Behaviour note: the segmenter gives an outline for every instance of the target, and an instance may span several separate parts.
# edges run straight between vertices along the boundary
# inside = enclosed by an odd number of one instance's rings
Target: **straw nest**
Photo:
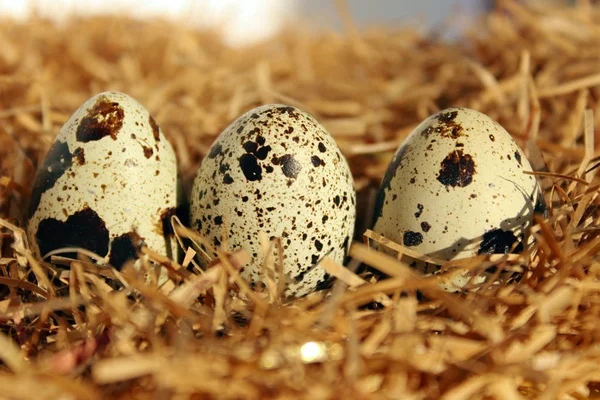
[[[532,9],[513,1],[502,1],[469,35],[454,44],[411,29],[358,32],[346,17],[344,33],[312,32],[299,26],[260,46],[235,50],[225,48],[211,32],[195,32],[162,21],[140,22],[118,17],[75,20],[60,28],[38,18],[22,23],[3,21],[0,25],[0,299],[0,398],[50,399],[151,398],[392,398],[415,399],[520,398],[561,399],[594,397],[600,381],[600,328],[599,197],[596,159],[600,154],[597,135],[600,117],[600,11],[584,1],[572,8]],[[351,250],[351,268],[363,263],[391,277],[378,280],[326,260],[322,266],[339,278],[332,288],[293,302],[282,301],[276,290],[252,291],[237,275],[248,254],[222,251],[218,260],[205,272],[185,268],[145,249],[148,271],[152,261],[169,267],[172,282],[158,290],[132,269],[115,271],[99,268],[83,256],[78,261],[55,257],[50,264],[32,256],[24,233],[26,205],[34,172],[62,124],[85,99],[106,89],[126,92],[147,106],[174,145],[187,188],[216,134],[244,111],[263,103],[289,103],[312,113],[332,132],[350,163],[360,198],[357,240]],[[435,277],[424,278],[394,258],[368,248],[378,236],[367,230],[371,200],[394,150],[419,121],[447,106],[465,106],[483,111],[502,124],[526,151],[543,185],[550,210],[549,219],[538,219],[533,231],[537,240],[534,251],[516,255],[481,256],[443,266],[446,275],[468,268],[476,273],[494,265],[524,274],[520,282],[474,285],[461,294],[447,294],[435,288]],[[173,221],[179,236],[197,240],[196,234]],[[126,288],[114,291],[114,280]],[[400,253],[407,249],[390,243]]]

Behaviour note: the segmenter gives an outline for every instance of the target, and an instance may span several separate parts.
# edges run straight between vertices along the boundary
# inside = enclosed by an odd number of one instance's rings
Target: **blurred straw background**
[[[539,399],[579,399],[597,396],[600,379],[599,215],[597,164],[600,153],[600,10],[589,1],[540,7],[504,0],[473,22],[465,36],[448,43],[443,32],[462,20],[451,17],[442,24],[359,28],[347,2],[336,2],[340,30],[315,29],[307,22],[286,23],[278,33],[253,44],[232,47],[211,27],[197,29],[165,19],[132,19],[123,14],[69,18],[59,24],[38,16],[0,22],[0,361],[0,397],[15,399],[110,398],[274,398]],[[288,304],[271,293],[250,291],[236,273],[248,257],[243,251],[224,253],[208,271],[191,275],[145,248],[149,260],[168,265],[172,281],[162,290],[147,284],[132,270],[103,270],[85,258],[48,263],[33,257],[24,236],[25,212],[33,175],[62,124],[85,99],[103,90],[120,90],[133,96],[148,108],[176,149],[187,188],[215,136],[241,113],[262,103],[283,102],[313,113],[333,134],[350,163],[360,197],[357,239],[365,232],[370,241],[379,239],[367,229],[373,195],[396,148],[421,120],[447,106],[475,107],[499,121],[525,150],[542,182],[551,211],[549,219],[537,221],[535,251],[521,255],[481,256],[443,266],[447,275],[466,268],[479,273],[492,266],[522,274],[520,282],[473,286],[458,296],[435,290],[436,277],[422,278],[404,264],[355,242],[351,250],[351,263],[364,263],[392,277],[384,281],[355,273],[328,261],[322,266],[339,279],[334,287]],[[175,223],[179,236],[198,239],[195,233]],[[427,294],[427,301],[418,301],[417,289]],[[126,286],[117,292],[107,282]]]

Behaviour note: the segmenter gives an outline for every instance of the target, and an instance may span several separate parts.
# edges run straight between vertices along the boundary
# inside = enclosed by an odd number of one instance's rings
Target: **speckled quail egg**
[[[533,170],[523,152],[504,128],[486,115],[474,110],[463,108],[449,108],[427,118],[409,135],[395,154],[382,181],[376,203],[374,231],[388,238],[424,254],[445,260],[468,257],[479,254],[504,253],[523,250],[524,236],[532,222],[535,212],[543,212],[545,205],[536,177],[523,172]],[[469,275],[462,275],[444,288],[451,291],[465,284]]]
[[[175,153],[154,119],[142,105],[126,94],[115,92],[103,92],[89,99],[65,123],[39,169],[34,183],[29,209],[28,236],[34,251],[42,257],[55,249],[76,247],[91,251],[101,257],[99,263],[121,268],[126,261],[136,258],[137,251],[142,243],[162,254],[175,258],[178,253],[170,222],[170,216],[179,212],[177,207],[186,207],[179,180]]]
[[[194,180],[190,203],[190,225],[218,248],[226,236],[230,250],[243,248],[253,257],[253,261],[243,269],[241,276],[254,283],[262,281],[264,253],[260,248],[259,232],[263,232],[270,238],[281,238],[283,250],[283,270],[286,281],[284,296],[289,297],[303,296],[316,289],[329,278],[324,269],[317,264],[326,255],[341,264],[349,247],[353,234],[355,219],[355,194],[349,166],[333,138],[312,116],[294,107],[283,105],[266,105],[254,109],[241,116],[225,129],[216,140],[201,165]]]

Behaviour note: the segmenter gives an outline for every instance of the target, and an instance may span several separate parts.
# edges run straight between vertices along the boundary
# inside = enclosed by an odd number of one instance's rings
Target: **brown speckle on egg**
[[[152,116],[149,116],[149,123],[151,127],[153,134],[154,139],[158,142],[159,140],[160,142],[160,130],[158,125]]]
[[[262,167],[258,164],[256,156],[252,154],[243,154],[239,159],[239,165],[247,181],[260,181],[262,178]]]
[[[43,256],[53,250],[65,247],[81,247],[102,255],[108,253],[109,238],[109,234],[105,223],[95,211],[88,207],[82,210],[69,215],[64,222],[54,218],[46,218],[40,221],[35,237],[41,255]]]
[[[73,155],[77,161],[79,165],[84,165],[85,163],[85,153],[83,148],[79,147],[73,152]]]
[[[457,111],[450,111],[448,112],[442,112],[438,114],[438,118],[439,124],[432,130],[437,133],[438,133],[443,137],[447,138],[456,139],[460,137],[465,135],[464,130],[461,124],[457,123],[455,120],[458,113]]]
[[[416,246],[422,243],[423,239],[423,235],[421,233],[412,231],[407,231],[404,233],[403,240],[403,244],[408,247]]]
[[[417,208],[418,210],[419,211],[415,212],[415,218],[419,218],[421,215],[423,211],[424,207],[422,204],[417,204]]]
[[[97,101],[81,121],[77,129],[76,136],[77,140],[84,143],[92,141],[97,141],[109,135],[114,141],[123,124],[124,115],[124,111],[118,102],[111,101],[105,96],[99,95]]]
[[[521,156],[518,151],[515,151],[514,156],[515,158],[519,164],[520,165],[522,165],[522,161]]]
[[[441,168],[437,177],[438,181],[444,185],[456,187],[464,187],[470,184],[476,171],[475,166],[476,166],[470,154],[464,154],[462,150],[457,150],[450,153],[441,163]]]

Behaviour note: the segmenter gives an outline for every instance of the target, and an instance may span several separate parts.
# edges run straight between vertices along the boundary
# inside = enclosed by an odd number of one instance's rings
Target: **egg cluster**
[[[176,214],[217,248],[225,245],[231,250],[242,248],[252,255],[252,261],[243,268],[242,276],[254,285],[264,281],[265,254],[260,238],[281,239],[281,251],[275,245],[270,256],[282,262],[286,297],[304,296],[329,282],[329,276],[319,264],[325,255],[342,264],[353,237],[356,215],[356,197],[349,165],[331,135],[311,115],[287,105],[265,105],[249,111],[230,124],[215,141],[196,174],[188,207],[181,185],[175,152],[152,117],[137,101],[122,93],[104,92],[89,99],[65,123],[39,169],[32,190],[27,231],[34,252],[43,258],[54,252],[73,253],[82,248],[94,254],[98,263],[120,269],[126,262],[138,260],[143,245],[177,261],[180,253],[169,219]],[[473,110],[458,108],[443,111],[423,121],[398,149],[381,184],[376,206],[373,230],[419,252],[445,259],[522,250],[534,213],[543,210],[543,199],[536,178],[522,172],[532,169],[523,153],[500,124]],[[203,248],[212,257],[211,249]]]

